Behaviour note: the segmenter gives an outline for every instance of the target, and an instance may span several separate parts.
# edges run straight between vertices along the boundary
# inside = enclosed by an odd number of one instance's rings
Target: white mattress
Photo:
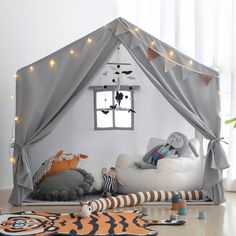
[[[200,157],[196,158],[194,155],[190,155],[188,151],[185,153],[189,155],[186,157],[180,157],[176,159],[167,158],[165,159],[159,160],[156,169],[141,169],[136,166],[135,162],[142,160],[143,155],[133,155],[123,154],[118,157],[116,163],[116,168],[118,177],[124,184],[124,186],[119,186],[119,193],[126,193],[152,190],[179,191],[184,190],[182,191],[195,190],[202,189],[203,173],[203,162]],[[150,139],[148,149],[152,148],[153,145],[157,144],[161,144],[165,141],[156,139]],[[199,142],[192,140],[198,150],[199,148]]]
[[[181,157],[177,159],[164,159],[159,161],[157,165],[157,169],[140,169],[135,166],[134,162],[128,164],[131,164],[125,167],[123,166],[122,160],[126,159],[125,162],[127,163],[127,158],[131,157],[126,155],[121,155],[118,159],[116,165],[117,173],[119,178],[124,184],[124,186],[119,186],[119,193],[126,193],[152,190],[179,191],[181,190],[186,191],[194,189],[201,189],[202,185],[202,175],[201,164],[200,159],[195,158]]]

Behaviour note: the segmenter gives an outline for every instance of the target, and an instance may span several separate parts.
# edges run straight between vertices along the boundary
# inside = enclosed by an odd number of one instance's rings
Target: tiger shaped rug
[[[185,223],[185,221],[177,220],[157,220],[155,221],[142,219],[144,215],[135,210],[134,211],[112,212],[104,212],[92,213],[88,218],[82,218],[76,213],[56,213],[36,212],[32,211],[4,214],[0,215],[0,235],[19,235],[23,236],[30,235],[36,236],[55,235],[100,235],[104,236],[109,235],[157,235],[157,231],[147,228],[148,226],[159,225],[181,225]]]

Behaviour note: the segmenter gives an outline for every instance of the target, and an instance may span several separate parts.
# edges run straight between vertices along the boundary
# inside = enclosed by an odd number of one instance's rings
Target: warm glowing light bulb
[[[87,41],[87,43],[90,43],[88,44],[92,43],[92,39],[90,38],[88,38]]]
[[[71,49],[70,52],[71,56],[72,55],[75,53],[74,50]]]
[[[155,43],[155,41],[152,41],[151,43],[152,47]]]
[[[191,58],[189,61],[189,65],[193,65],[193,62]]]
[[[54,60],[50,60],[49,64],[50,64],[51,67],[54,67],[56,63],[55,62]]]
[[[17,73],[14,75],[15,80],[16,79],[18,79],[18,77],[19,77]]]
[[[15,98],[16,97],[12,95],[11,94],[10,99],[14,100]]]
[[[137,33],[139,30],[139,28],[137,27],[134,29]]]
[[[11,163],[14,164],[16,163],[16,161],[15,157],[11,157],[10,160]]]
[[[172,57],[174,55],[174,51],[173,50],[169,52],[169,55]]]
[[[17,115],[14,119],[17,124],[20,123],[20,119]]]
[[[32,66],[30,66],[29,69],[32,73],[34,71],[34,67]]]

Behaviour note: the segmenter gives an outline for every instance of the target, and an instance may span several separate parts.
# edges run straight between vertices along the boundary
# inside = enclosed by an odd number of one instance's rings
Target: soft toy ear
[[[189,146],[196,157],[199,157],[199,154],[194,146],[191,142],[190,140],[189,142]]]
[[[79,157],[83,159],[89,158],[88,157],[88,155],[84,154],[79,154]]]
[[[63,153],[65,151],[61,150],[57,152],[55,156],[56,158],[60,157]]]
[[[92,202],[88,202],[88,205],[91,206],[92,204]]]

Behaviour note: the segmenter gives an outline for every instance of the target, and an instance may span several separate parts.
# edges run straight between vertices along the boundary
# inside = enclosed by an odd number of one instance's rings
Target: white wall
[[[106,131],[94,131],[94,120],[93,91],[87,88],[80,99],[56,128],[54,132],[31,150],[31,163],[32,171],[35,172],[42,162],[53,154],[62,149],[68,152],[81,152],[89,155],[88,159],[82,161],[79,166],[95,173],[105,167],[109,167],[115,164],[115,160],[119,154],[124,153],[144,154],[146,150],[147,144],[150,137],[159,137],[165,139],[172,131],[179,131],[184,133],[190,137],[194,137],[194,130],[172,107],[163,97],[160,93],[143,73],[128,53],[122,46],[119,53],[117,51],[109,61],[132,62],[131,70],[135,71],[131,75],[136,77],[136,80],[131,82],[142,87],[134,95],[134,102],[136,114],[134,120],[135,122],[133,131],[110,130]],[[102,74],[97,76],[89,86],[94,85],[104,85],[104,78]],[[107,78],[106,83],[111,81],[111,78]]]
[[[1,0],[0,5],[0,75],[1,82],[0,92],[0,188],[12,186],[12,174],[8,148],[11,135],[12,123],[14,115],[14,103],[9,99],[10,95],[14,94],[14,85],[15,81],[13,76],[16,70],[55,51],[112,20],[116,17],[116,0],[102,0],[98,1],[88,0],[20,0]],[[141,90],[135,94],[135,108],[137,112],[135,120],[135,131],[94,131],[93,126],[93,109],[92,105],[93,100],[91,91],[86,91],[76,105],[69,113],[52,134],[31,151],[33,155],[32,161],[33,171],[40,165],[42,161],[62,147],[65,151],[82,152],[89,154],[90,158],[80,166],[90,169],[113,165],[118,154],[122,152],[139,153],[143,153],[145,149],[149,137],[154,136],[165,138],[170,132],[177,130],[183,131],[187,134],[193,137],[193,130],[170,106],[140,71],[138,68],[136,72]],[[52,143],[47,141],[52,138]],[[66,127],[69,122],[70,126]]]
[[[51,53],[72,42],[110,21],[116,17],[116,0],[100,0],[98,1],[90,0],[14,0],[1,0],[0,3],[0,92],[0,182],[0,188],[12,186],[12,177],[11,164],[9,161],[9,151],[8,149],[11,135],[12,123],[14,115],[14,103],[9,99],[10,95],[14,94],[14,75],[16,70]]]

